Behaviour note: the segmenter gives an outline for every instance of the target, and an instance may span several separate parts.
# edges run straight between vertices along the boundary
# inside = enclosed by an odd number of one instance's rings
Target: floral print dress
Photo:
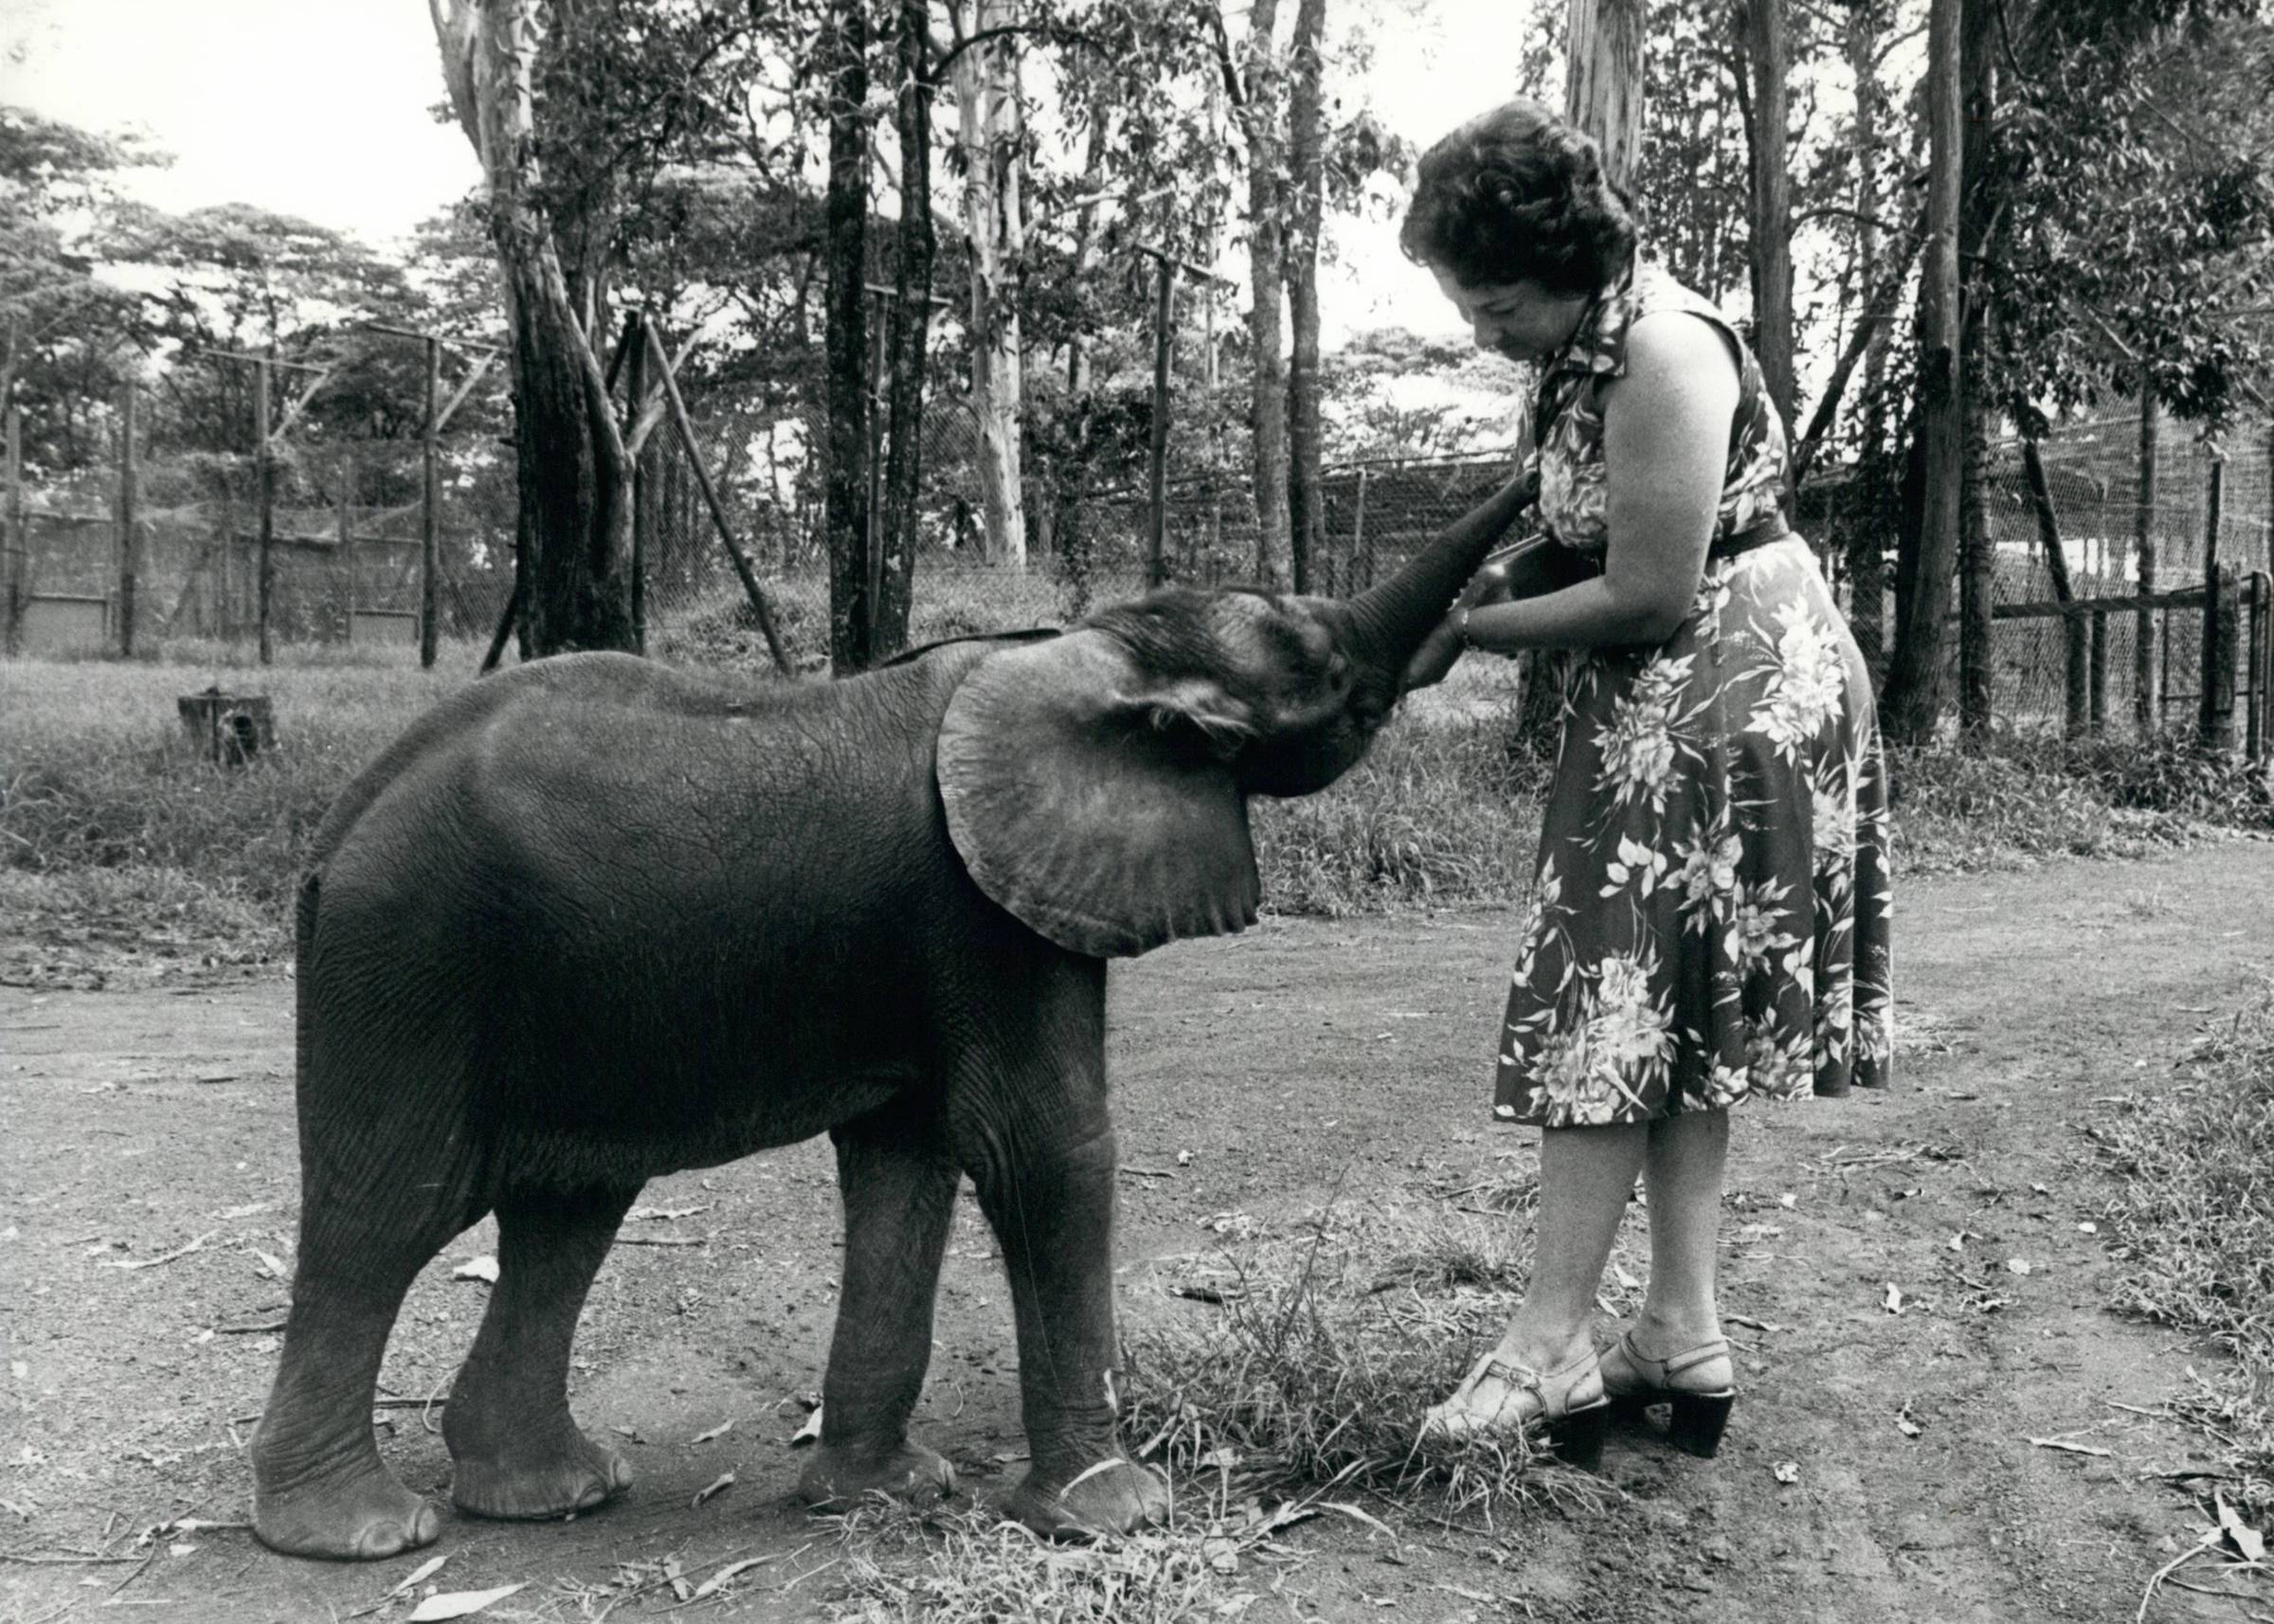
[[[1726,336],[1741,363],[1742,385],[1715,536],[1689,617],[1662,645],[1576,650],[1565,662],[1561,750],[1545,814],[1535,896],[1523,930],[1497,1065],[1496,1116],[1549,1128],[1636,1123],[1688,1110],[1885,1084],[1891,1052],[1889,832],[1886,776],[1868,673],[1808,547],[1781,524],[1789,473],[1785,432],[1754,359],[1714,306],[1646,265],[1600,297],[1543,372],[1536,449],[1540,522],[1554,540],[1599,567],[1606,544],[1602,418],[1596,385],[1624,372],[1627,333],[1642,314],[1671,309],[1700,316]]]

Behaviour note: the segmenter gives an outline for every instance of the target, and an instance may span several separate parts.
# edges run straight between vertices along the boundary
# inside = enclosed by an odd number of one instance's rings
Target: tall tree
[[[948,64],[958,106],[958,149],[963,176],[965,226],[970,250],[970,342],[974,405],[982,437],[980,468],[987,550],[993,559],[1023,569],[1026,546],[1022,483],[1023,428],[1020,288],[1026,235],[1023,189],[1025,137],[1019,74],[1018,18],[1009,0],[950,0],[949,16],[956,34]]]
[[[1313,590],[1314,564],[1323,539],[1321,334],[1318,267],[1326,189],[1323,44],[1326,0],[1298,0],[1290,52],[1289,161],[1290,203],[1284,254],[1292,345],[1287,378],[1290,584],[1297,592]]]
[[[868,0],[832,0],[818,58],[827,87],[828,151],[825,210],[825,464],[824,528],[830,577],[831,658],[833,673],[846,676],[867,668],[874,659],[869,539],[866,245],[871,145],[868,99]]]
[[[1929,742],[1940,716],[1943,631],[1959,539],[1965,426],[1961,370],[1959,241],[1962,162],[1961,0],[1931,0],[1926,81],[1929,153],[1926,239],[1919,301],[1914,450],[1919,520],[1915,541],[1906,534],[1897,609],[1897,640],[1889,663],[1882,709],[1890,737],[1907,744]]]
[[[930,59],[927,0],[900,0],[896,27],[895,115],[900,162],[900,212],[892,325],[887,348],[889,387],[889,444],[883,489],[885,511],[878,533],[882,555],[875,564],[878,589],[874,657],[886,656],[906,647],[917,544],[917,512],[923,469],[923,429],[935,243],[931,203]]]
[[[1640,165],[1645,106],[1642,51],[1647,21],[1645,0],[1570,0],[1566,17],[1568,64],[1566,73],[1565,114],[1599,144],[1606,173],[1618,185],[1630,185]]]
[[[1742,0],[1744,45],[1741,88],[1748,92],[1744,99],[1750,159],[1748,238],[1755,324],[1754,346],[1765,387],[1789,427],[1796,423],[1791,181],[1788,144],[1791,52],[1785,0]]]
[[[635,641],[626,582],[632,524],[630,463],[593,338],[599,306],[588,235],[598,228],[587,210],[579,215],[571,257],[586,274],[581,298],[569,289],[538,161],[532,75],[544,29],[537,0],[429,0],[452,105],[481,163],[487,184],[490,229],[502,271],[514,383],[524,623],[532,651],[540,655],[583,648],[632,649]]]
[[[1236,117],[1243,132],[1247,161],[1248,203],[1251,473],[1256,518],[1254,574],[1262,585],[1284,587],[1290,579],[1291,531],[1290,511],[1287,377],[1283,298],[1286,204],[1282,130],[1283,77],[1274,41],[1278,0],[1252,0],[1243,75],[1236,85]]]

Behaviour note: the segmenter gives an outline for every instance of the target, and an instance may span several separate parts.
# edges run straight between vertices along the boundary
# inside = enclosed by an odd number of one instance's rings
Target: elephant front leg
[[[959,1177],[934,1108],[896,1103],[834,1130],[845,1219],[845,1256],[839,1310],[824,1380],[821,1435],[817,1452],[801,1474],[800,1492],[818,1507],[846,1507],[873,1490],[922,1503],[954,1491],[954,1471],[940,1454],[908,1438],[908,1421],[922,1391],[930,1354],[937,1287]]]
[[[1002,1248],[1014,1306],[1020,1366],[1022,1416],[1033,1466],[1011,1501],[1010,1511],[1032,1529],[1056,1538],[1119,1533],[1166,1519],[1169,1494],[1161,1476],[1126,1457],[1118,1442],[1119,1344],[1113,1299],[1112,1237],[1117,1147],[1107,1127],[1070,1146],[1024,1149],[988,1159],[976,1173],[982,1201]]]

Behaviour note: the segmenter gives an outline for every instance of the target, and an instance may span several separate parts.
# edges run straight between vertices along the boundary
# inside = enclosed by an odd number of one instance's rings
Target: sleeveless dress
[[[1659,646],[1575,649],[1565,659],[1561,748],[1544,817],[1536,889],[1517,957],[1498,1062],[1495,1116],[1547,1128],[1641,1123],[1683,1111],[1886,1084],[1892,1044],[1888,788],[1868,672],[1807,545],[1783,526],[1790,479],[1785,431],[1753,356],[1718,309],[1645,264],[1592,304],[1567,346],[1543,364],[1530,452],[1539,478],[1537,519],[1552,539],[1598,568],[1607,544],[1600,384],[1624,372],[1628,332],[1642,315],[1674,309],[1705,318],[1729,342],[1742,378],[1714,539],[1688,618]]]

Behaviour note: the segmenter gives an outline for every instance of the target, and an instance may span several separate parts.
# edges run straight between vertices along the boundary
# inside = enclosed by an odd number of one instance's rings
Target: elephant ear
[[[952,696],[940,729],[936,770],[952,841],[981,891],[1015,917],[1063,948],[1098,958],[1138,955],[1176,938],[1237,931],[1254,921],[1260,889],[1244,802],[1226,759],[1249,731],[1249,718],[1211,681],[1192,677],[1168,686],[1149,681],[1116,639],[1097,630],[1078,630],[1043,643],[996,652],[972,669]]]

